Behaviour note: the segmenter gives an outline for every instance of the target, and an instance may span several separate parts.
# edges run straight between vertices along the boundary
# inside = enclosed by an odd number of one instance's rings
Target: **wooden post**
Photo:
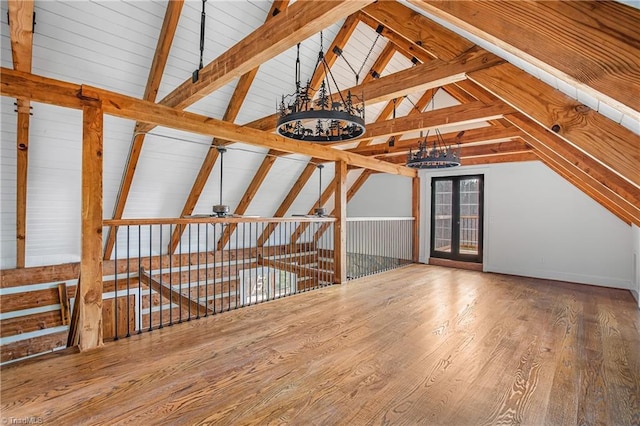
[[[416,263],[419,262],[420,256],[420,202],[421,198],[420,185],[420,176],[412,177],[412,215],[414,219],[413,226],[412,251],[413,252],[412,261]]]
[[[27,189],[28,152],[29,140],[30,110],[30,101],[19,97],[16,101],[17,109],[17,171],[16,198],[16,268],[24,268],[26,261],[26,211]],[[16,71],[31,73],[32,67],[33,32],[34,18],[34,0],[9,0],[7,14],[10,32],[13,67]]]
[[[344,161],[337,161],[335,164],[335,215],[337,219],[334,226],[334,254],[335,276],[335,283],[341,283],[346,282],[347,278],[346,261],[346,234],[347,204],[347,163]]]
[[[76,303],[79,303],[78,318],[79,347],[82,351],[98,347],[103,345],[102,313],[102,293],[103,289],[102,276],[102,229],[103,195],[102,181],[103,169],[103,112],[101,104],[91,103],[83,106],[83,137],[82,160],[82,214],[81,253],[80,274],[82,278],[77,292]]]
[[[19,99],[17,101],[17,172],[16,199],[16,268],[24,268],[26,261],[26,222],[27,188],[29,135],[30,113],[30,101]]]

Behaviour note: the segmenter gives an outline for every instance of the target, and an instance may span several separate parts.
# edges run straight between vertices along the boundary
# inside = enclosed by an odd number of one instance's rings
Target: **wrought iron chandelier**
[[[295,65],[296,87],[295,93],[288,95],[283,95],[277,109],[279,117],[277,124],[277,133],[282,136],[293,140],[317,143],[328,143],[353,140],[362,136],[365,131],[364,108],[364,96],[357,97],[348,90],[346,96],[341,92],[326,60],[323,51],[322,33],[320,33],[320,49],[315,69],[322,65],[325,77],[317,89],[310,87],[310,80],[304,87],[301,83],[300,62],[300,44],[297,45],[297,56]],[[340,49],[333,49],[339,57],[342,53]],[[332,92],[332,82],[336,92]]]
[[[419,169],[434,169],[454,167],[460,166],[460,155],[461,153],[460,140],[465,131],[460,132],[456,137],[455,144],[451,145],[446,144],[439,130],[435,128],[431,146],[428,142],[429,134],[429,129],[424,137],[421,131],[418,143],[418,150],[413,153],[411,149],[407,155],[406,167]],[[434,98],[431,103],[433,109],[435,103]]]
[[[459,141],[454,145],[447,146],[444,141],[440,132],[436,129],[432,145],[429,147],[427,140],[429,135],[428,131],[423,140],[418,142],[418,150],[414,152],[410,150],[407,156],[407,162],[405,166],[418,169],[444,168],[460,166],[460,146]]]

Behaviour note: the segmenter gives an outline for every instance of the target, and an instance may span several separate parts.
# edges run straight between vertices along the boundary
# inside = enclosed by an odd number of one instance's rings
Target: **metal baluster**
[[[129,307],[130,291],[130,279],[131,275],[130,264],[130,256],[131,258],[130,249],[130,225],[127,225],[127,279],[126,277],[127,283],[127,288],[126,292],[127,296],[126,304],[127,320],[127,332],[126,337],[130,337],[130,311]]]
[[[213,247],[212,245],[213,253],[213,265],[214,269],[213,276],[214,281],[213,286],[213,311],[214,315],[218,312],[217,303],[221,296],[222,288],[222,279],[218,280],[217,267],[217,254],[218,252],[216,244],[217,240],[217,223],[214,222],[212,225],[213,229]],[[218,282],[220,284],[220,288],[217,292]],[[220,305],[221,308],[221,302]]]
[[[228,290],[227,297],[227,310],[228,312],[231,308],[231,246],[229,243],[228,253],[227,257],[228,259],[227,264],[228,262],[227,281]],[[221,232],[221,239],[224,234],[222,230]],[[229,223],[225,223],[226,226],[229,226]],[[224,246],[223,248],[223,254],[224,252]]]
[[[168,251],[169,263],[169,290],[170,288],[169,297],[169,326],[173,326],[173,301],[171,295],[173,291],[173,274],[172,263],[173,253],[170,248]],[[173,225],[169,223],[169,235],[173,235]]]
[[[152,262],[152,225],[149,225],[149,282],[149,330],[147,331],[152,331],[152,309],[153,305],[152,290],[151,279],[152,281],[152,269],[153,271]]]
[[[163,297],[162,268],[163,262],[162,249],[163,245],[162,240],[163,242],[162,233],[163,226],[164,225],[160,224],[159,235],[159,271],[160,275],[159,282],[160,284],[159,288],[160,292],[159,300],[160,304],[159,323],[159,328],[163,328]]]
[[[259,256],[261,260],[260,264],[262,281],[261,293],[260,297],[260,301],[264,301],[264,294],[265,284],[268,285],[268,280],[265,280],[264,269],[264,245],[269,243],[265,241],[260,248],[260,256]],[[265,227],[265,223],[261,221],[261,228],[260,235],[264,234]],[[259,257],[257,252],[258,248],[256,246],[256,257]],[[256,298],[257,296],[257,290],[256,292]],[[257,244],[257,239],[256,242]]]
[[[234,231],[235,237],[235,274],[236,278],[235,293],[235,304],[234,309],[237,309],[239,306],[238,295],[238,291],[240,283],[239,284],[240,271],[238,263],[239,263],[238,250],[239,241],[238,239],[238,235],[237,228],[235,233]]]
[[[188,314],[187,321],[191,321],[191,300],[192,302],[191,295],[191,255],[191,223],[187,224],[188,232],[188,247],[187,278],[188,282],[187,283],[188,307],[187,305]]]
[[[114,241],[114,270],[115,274],[114,283],[114,319],[115,323],[114,332],[114,341],[118,340],[118,241],[117,230]]]
[[[205,313],[205,317],[208,316],[209,308],[209,298],[208,294],[209,276],[208,268],[209,268],[208,256],[209,248],[208,231],[208,227],[205,222],[205,307],[206,305]]]
[[[142,278],[139,273],[138,282],[138,319],[137,330],[138,334],[142,332],[142,295],[141,280]],[[137,225],[138,235],[138,271],[142,271],[141,252],[141,225]]]
[[[197,247],[196,254],[197,257],[196,262],[197,267],[196,274],[196,293],[197,303],[200,307],[200,287],[201,283],[200,276],[200,223],[197,223],[196,228],[197,228],[196,247]],[[196,314],[196,319],[200,319],[200,309],[198,306]]]
[[[178,323],[182,322],[183,309],[182,305],[183,301],[182,288],[182,263],[183,255],[182,242],[182,238],[179,242],[179,262],[178,275],[179,284],[178,282],[179,289],[179,293],[181,297],[179,299],[179,319]],[[182,222],[179,224],[180,230],[180,235],[182,235],[184,231]]]
[[[243,279],[245,274],[246,269],[246,222],[242,222],[242,263]],[[245,306],[246,296],[244,290],[245,290],[244,286],[244,282],[238,283],[236,292],[242,297],[240,300],[241,306]],[[251,284],[251,269],[249,269],[249,284]],[[249,306],[251,303],[251,296],[249,299]],[[243,291],[239,291],[240,287],[241,285]],[[235,232],[238,233],[238,231]]]

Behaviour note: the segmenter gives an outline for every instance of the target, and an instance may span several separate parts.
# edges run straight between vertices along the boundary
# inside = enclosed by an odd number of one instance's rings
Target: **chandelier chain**
[[[356,84],[358,84],[358,81],[359,75],[362,71],[373,50],[376,45],[378,40],[380,37],[380,33],[377,33],[377,35],[363,62],[357,74],[356,75]]]
[[[347,91],[346,95],[342,93],[323,52],[323,33],[320,31],[320,50],[318,54],[315,71],[324,73],[323,77],[318,88],[311,87],[310,79],[304,87],[301,83],[300,66],[300,47],[298,43],[298,51],[296,59],[296,89],[294,95],[282,95],[280,103],[276,107],[279,117],[276,130],[280,135],[290,139],[320,143],[328,143],[356,139],[364,133],[364,106],[354,105],[351,92]],[[357,104],[364,103],[364,99],[360,97]],[[292,102],[288,99],[293,96]]]

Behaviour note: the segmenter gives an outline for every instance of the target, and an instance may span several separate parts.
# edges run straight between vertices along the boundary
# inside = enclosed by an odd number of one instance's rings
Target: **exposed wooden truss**
[[[146,85],[143,99],[155,102],[170,50],[178,23],[184,0],[168,2],[166,11]],[[139,132],[144,123],[136,122],[132,143],[114,208],[113,218],[118,220],[122,217],[135,172],[145,139],[145,134]],[[108,260],[111,256],[118,228],[109,228],[104,251],[104,258]]]
[[[244,194],[238,206],[234,212],[238,214],[244,214],[255,196],[259,187],[266,177],[268,172],[275,161],[275,158],[266,158],[256,172]],[[329,47],[325,56],[325,60],[329,67],[335,62],[338,57],[336,53],[336,49],[343,49],[357,25],[358,21],[354,13],[346,18],[344,23]],[[325,76],[325,68],[320,63],[315,70],[310,80],[310,87],[317,87]],[[222,249],[227,243],[236,227],[228,226],[218,242],[218,248]],[[268,153],[272,156],[286,154],[273,150]],[[268,229],[263,232],[267,233]],[[275,217],[279,217],[276,213]]]
[[[28,155],[29,143],[30,110],[31,108],[29,99],[16,98],[17,122],[16,140],[17,156],[16,203],[16,267],[21,268],[25,267],[26,257],[26,222],[27,188]],[[14,69],[25,72],[30,73],[32,69],[33,29],[34,23],[34,0],[9,0],[8,5],[8,14],[10,30],[12,58]]]
[[[470,73],[469,78],[546,128],[552,130],[568,142],[579,148],[640,188],[640,139],[637,135],[560,92],[549,87],[541,81],[510,64],[503,64],[489,69]]]
[[[329,25],[361,9],[374,0],[355,0],[346,2],[330,1],[319,2],[310,0],[303,0],[295,3],[273,18],[267,21],[264,25],[228,50],[201,70],[199,80],[193,84],[190,78],[161,100],[162,105],[183,109],[205,96],[293,46],[297,43],[320,31]]]
[[[382,172],[412,177],[415,175],[415,171],[403,166],[397,166],[367,157],[326,147],[288,140],[276,135],[192,113],[134,98],[106,90],[85,85],[79,86],[44,77],[27,74],[4,68],[0,68],[4,78],[0,86],[3,95],[14,97],[19,94],[40,102],[66,106],[81,107],[86,99],[101,101],[106,114],[129,119],[136,119],[179,130],[231,140],[237,140],[249,144],[291,153],[298,153],[330,161],[344,161],[350,164],[375,170]]]
[[[209,149],[206,154],[200,169],[190,191],[180,216],[183,217],[192,214],[195,207],[219,155],[218,150],[214,149]],[[254,79],[258,72],[259,66],[244,74],[240,78],[223,117],[223,121],[234,122],[247,95]],[[267,16],[266,21],[279,14],[282,10],[288,6],[289,0],[275,0]],[[169,252],[173,253],[178,245],[183,232],[183,228],[176,228],[172,235],[169,247]],[[212,146],[217,145],[226,145],[231,142],[223,140],[212,139]]]
[[[479,146],[464,146],[464,164],[489,164],[496,161],[532,159],[532,154],[574,183],[583,178],[591,182],[588,194],[627,222],[638,223],[637,195],[640,182],[638,136],[587,108],[472,43],[395,1],[325,2],[299,1],[287,8],[288,1],[275,1],[264,25],[202,69],[197,84],[187,81],[154,106],[111,92],[38,78],[22,86],[21,97],[81,109],[85,101],[76,95],[101,99],[105,113],[138,120],[137,131],[145,131],[158,124],[216,136],[211,144],[228,144],[230,140],[260,145],[280,154],[302,153],[324,161],[345,161],[348,165],[407,175],[412,173],[395,164],[417,139],[401,140],[404,133],[486,120],[492,127],[466,131],[462,142]],[[379,75],[395,50],[415,60],[418,65],[374,80],[369,73],[354,90],[364,93],[368,103],[387,102],[376,122],[368,124],[364,141],[357,148],[344,152],[287,141],[267,133],[275,129],[275,114],[240,127],[233,124],[260,64],[345,16],[347,17],[332,45],[345,46],[359,21],[369,25],[389,41],[373,68]],[[634,30],[639,12],[622,5],[599,3],[590,11],[585,1],[574,4],[548,2],[536,9],[528,3],[509,4],[476,2],[479,14],[504,24],[497,29],[478,21],[463,4],[410,0],[414,5],[447,18],[496,42],[499,46],[522,51],[524,42],[531,52],[524,58],[549,64],[584,85],[599,91],[608,99],[637,115],[637,99],[631,95],[638,83],[638,33]],[[442,87],[462,105],[388,120],[392,109],[406,96]],[[154,101],[182,1],[170,2],[143,99]],[[173,109],[182,109],[237,77],[241,77],[221,122]],[[218,156],[217,151],[210,148],[181,214],[191,215]],[[135,138],[113,218],[121,217],[143,140],[141,134]],[[262,164],[236,211],[246,210],[275,159]],[[546,43],[531,44],[524,32],[509,36],[509,47],[505,41],[507,28],[519,27],[526,22],[528,31],[544,35]],[[569,38],[577,30],[608,43],[602,50]],[[3,93],[18,93],[5,88],[25,76],[3,70]],[[26,206],[26,149],[21,163],[19,150],[18,170],[24,170],[22,206]],[[292,190],[303,187],[315,168],[309,164]],[[567,51],[579,47],[585,61],[565,61]],[[394,144],[366,145],[374,138],[395,136]],[[296,197],[288,195],[275,214],[285,214]],[[19,128],[28,128],[28,116],[20,118],[25,104],[19,101]],[[116,235],[111,229],[104,254],[109,256]],[[181,235],[176,229],[171,242],[171,250],[178,245]],[[325,56],[331,64],[337,57],[330,47]],[[548,31],[551,24],[563,27],[556,35]],[[517,148],[524,138],[529,147],[518,152]],[[583,17],[588,16],[600,25],[591,26]],[[590,69],[605,69],[601,74],[587,74]],[[23,216],[18,206],[18,231]],[[14,69],[16,52],[25,50],[23,45],[14,49]],[[312,79],[315,83],[323,76],[316,72]],[[11,5],[30,3],[11,1]],[[607,69],[606,60],[614,61]]]
[[[559,77],[567,76],[590,94],[598,98],[605,98],[616,106],[626,108],[626,112],[637,115],[640,110],[640,98],[636,95],[640,90],[640,34],[637,29],[640,18],[640,10],[615,1],[599,2],[587,1],[569,2],[559,1],[537,2],[498,2],[480,1],[474,2],[471,8],[467,2],[448,2],[425,0],[408,0],[414,5],[447,20],[476,35],[489,41]]]

